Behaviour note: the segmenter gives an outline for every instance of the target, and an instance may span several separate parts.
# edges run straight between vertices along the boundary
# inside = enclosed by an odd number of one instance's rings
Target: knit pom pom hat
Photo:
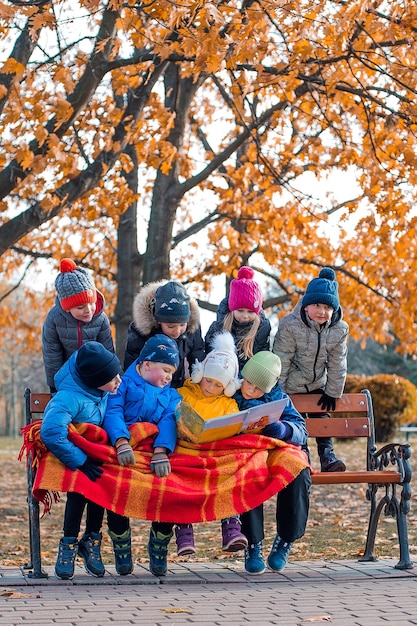
[[[238,377],[239,373],[239,368],[233,336],[228,332],[224,332],[214,335],[211,345],[213,349],[205,358],[201,363],[197,361],[192,367],[192,372],[191,379],[193,383],[200,383],[203,377],[213,379],[221,383],[224,388],[223,394],[230,398],[241,387],[241,382]]]
[[[332,307],[334,310],[338,310],[340,306],[338,292],[338,284],[335,278],[335,273],[333,269],[325,266],[320,272],[318,278],[313,279],[308,285],[305,294],[302,299],[302,306],[305,307],[311,304],[325,304]]]
[[[247,266],[242,266],[238,272],[237,278],[232,280],[230,284],[230,289],[228,301],[229,310],[232,311],[240,309],[247,309],[258,314],[262,307],[262,302],[263,300],[260,286],[253,280],[254,274],[254,270]]]
[[[108,383],[120,373],[122,368],[119,360],[117,356],[105,348],[100,342],[90,341],[82,345],[78,351],[75,362],[75,368],[80,378],[88,387],[96,389]]]
[[[281,374],[281,361],[279,356],[269,351],[260,351],[248,360],[242,369],[241,374],[243,378],[260,389],[265,393],[269,393],[277,382]]]
[[[56,292],[61,306],[66,312],[73,308],[89,303],[95,303],[97,299],[97,293],[93,282],[86,271],[82,268],[77,266],[73,260],[68,258],[63,258],[60,263],[60,272],[56,278],[55,283]]]
[[[172,365],[178,368],[179,362],[179,353],[177,343],[172,339],[166,335],[162,334],[157,334],[147,340],[140,353],[137,360],[141,363],[145,361],[150,361]]]
[[[181,283],[170,281],[158,288],[155,293],[154,300],[154,316],[156,321],[160,323],[170,323],[179,324],[188,323],[190,316],[190,297]]]

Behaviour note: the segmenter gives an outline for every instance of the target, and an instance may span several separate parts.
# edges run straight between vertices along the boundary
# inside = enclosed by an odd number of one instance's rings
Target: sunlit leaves
[[[339,3],[322,0],[211,3],[198,0],[187,3],[82,0],[78,3],[55,2],[55,13],[46,5],[0,6],[1,30],[7,44],[0,76],[0,97],[5,100],[0,119],[0,183],[2,224],[17,215],[16,228],[2,252],[6,266],[11,258],[6,249],[18,244],[32,254],[44,249],[45,238],[52,256],[70,255],[79,247],[90,266],[116,276],[116,229],[121,215],[133,200],[138,198],[142,223],[147,225],[149,206],[155,211],[162,226],[174,224],[149,245],[165,276],[169,262],[174,276],[208,285],[210,275],[227,274],[243,261],[266,267],[273,287],[294,300],[322,265],[329,264],[337,269],[341,298],[353,336],[370,335],[385,342],[394,331],[410,352],[417,350],[415,326],[417,243],[413,234],[417,177],[416,14],[414,2],[375,3],[359,0]],[[38,45],[28,61],[20,63],[10,54],[19,34],[12,29],[13,20],[29,20],[29,30]],[[133,159],[123,151],[133,146],[140,173],[137,194],[128,189],[125,177],[134,171]],[[170,239],[189,227],[192,233],[169,255]],[[200,246],[193,226],[209,215]],[[30,232],[28,225],[34,212],[41,226]],[[338,182],[330,189],[327,182],[337,170]],[[191,102],[183,94],[193,88]]]

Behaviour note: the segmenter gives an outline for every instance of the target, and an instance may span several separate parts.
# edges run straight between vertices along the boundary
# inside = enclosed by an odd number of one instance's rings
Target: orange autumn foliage
[[[228,275],[244,262],[264,270],[276,302],[291,304],[324,264],[337,269],[342,304],[354,338],[386,342],[396,335],[404,352],[416,353],[417,248],[415,203],[416,175],[417,7],[411,0],[330,2],[324,0],[194,3],[79,0],[70,3],[58,0],[53,3],[1,3],[0,28],[4,61],[0,67],[0,251],[4,280],[17,283],[30,262],[49,257],[55,269],[59,258],[70,255],[92,269],[107,297],[116,325],[129,323],[131,299],[140,282],[171,276],[185,282],[193,280],[201,295],[210,286],[212,275]],[[120,231],[132,206],[137,212],[123,238]],[[327,181],[337,171],[339,189],[327,192]],[[139,226],[142,252],[138,250],[136,222]],[[138,184],[128,184],[133,172],[138,174]],[[52,294],[46,294],[45,307],[51,304]],[[5,298],[3,316],[11,305]]]

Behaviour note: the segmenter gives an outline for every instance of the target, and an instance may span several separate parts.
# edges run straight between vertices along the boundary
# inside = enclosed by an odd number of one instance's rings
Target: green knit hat
[[[269,393],[279,379],[281,372],[281,362],[280,357],[269,351],[262,351],[257,353],[247,361],[243,368],[241,373],[243,378],[252,384],[260,388],[265,393]]]

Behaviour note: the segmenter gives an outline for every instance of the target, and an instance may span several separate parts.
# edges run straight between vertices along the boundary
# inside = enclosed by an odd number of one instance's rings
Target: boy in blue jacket
[[[72,470],[80,470],[93,482],[100,478],[103,471],[101,467],[68,439],[68,427],[70,423],[90,423],[101,427],[106,409],[109,393],[115,393],[121,382],[120,373],[121,365],[116,355],[108,350],[100,343],[92,341],[86,343],[68,359],[55,375],[54,384],[57,391],[46,406],[40,432],[43,443],[59,460]],[[104,513],[104,509],[78,493],[68,491],[64,517],[63,536],[60,541],[54,576],[66,581],[73,577],[76,554],[82,555],[87,573],[99,577],[104,576],[105,571],[100,552],[102,536],[100,532]],[[78,542],[82,516],[87,507],[86,529],[82,538]]]
[[[159,430],[153,442],[153,456],[151,462],[151,470],[160,478],[167,476],[171,470],[168,454],[172,453],[177,443],[176,418],[176,411],[181,399],[180,394],[170,386],[174,374],[179,364],[179,353],[176,341],[163,334],[156,334],[147,340],[137,358],[128,368],[122,377],[122,382],[116,393],[110,396],[103,425],[109,436],[111,444],[116,447],[119,465],[135,465],[135,457],[129,442],[130,438],[128,426],[140,422],[149,422],[157,425]],[[108,511],[107,517],[109,532],[113,545],[115,555],[116,571],[121,575],[131,574],[133,570],[130,521],[127,517]],[[161,535],[152,524],[148,548],[151,557],[160,550],[160,542],[171,539]]]
[[[281,371],[281,363],[278,356],[268,351],[261,351],[249,359],[243,368],[241,373],[243,380],[241,388],[234,396],[241,410],[287,397],[287,404],[278,422],[266,426],[262,431],[262,435],[277,438],[289,443],[299,445],[308,452],[306,445],[308,436],[304,419],[294,406],[290,398],[283,392],[278,383]],[[308,517],[311,482],[310,470],[306,468],[286,487],[278,493],[276,514],[277,532],[267,562],[268,568],[275,572],[280,572],[285,568],[293,542],[304,535]],[[264,532],[263,504],[241,515],[242,531],[248,539],[248,547],[245,551],[245,570],[252,575],[262,574],[265,570],[262,548]]]

